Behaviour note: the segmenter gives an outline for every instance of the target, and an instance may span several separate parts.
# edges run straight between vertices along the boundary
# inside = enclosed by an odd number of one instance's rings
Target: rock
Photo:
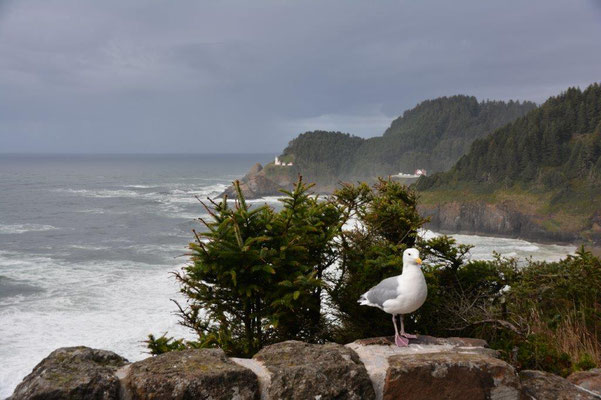
[[[375,399],[375,393],[366,370],[356,353],[349,348],[338,344],[330,343],[322,345],[305,343],[297,341],[288,341],[265,347],[252,358],[259,361],[267,368],[271,375],[271,383],[267,393],[271,399],[318,399],[322,400],[335,399],[340,400],[347,399],[366,400]]]
[[[145,399],[161,400],[174,399],[210,399],[215,400],[236,399],[240,400],[251,399],[259,399],[259,388],[257,378],[253,372],[236,364],[227,358],[221,349],[195,349],[191,350],[177,351],[167,353],[131,364],[123,381],[125,397],[132,400]]]
[[[252,166],[254,167],[251,167],[246,176],[247,178],[250,174],[250,176],[255,175],[260,172],[263,168],[263,166],[259,163],[257,161],[257,163]]]
[[[437,338],[419,334],[418,339],[411,339],[409,347],[398,347],[394,345],[393,337],[376,338],[359,340],[346,345],[356,351],[365,365],[372,380],[378,399],[427,399],[519,399],[520,394],[519,390],[520,386],[516,373],[510,365],[496,358],[498,354],[495,350],[489,349],[486,341],[478,339],[460,338]]]
[[[418,335],[417,339],[410,339],[410,344],[423,345],[427,345],[459,347],[463,347],[467,348],[471,347],[476,348],[488,348],[488,344],[484,339],[454,337],[446,338],[441,338],[425,335]],[[394,345],[394,336],[387,337],[379,337],[356,340],[354,343],[365,346],[374,345]],[[402,348],[398,349],[402,351]]]
[[[569,231],[564,229],[556,231],[548,230],[541,222],[536,210],[530,209],[522,204],[515,204],[508,202],[504,202],[492,204],[481,202],[467,202],[454,201],[446,203],[429,205],[421,204],[418,208],[421,215],[431,219],[426,226],[430,229],[442,232],[448,232],[493,235],[516,237],[532,240],[560,242],[573,242],[580,239],[580,233],[576,231]]]
[[[579,371],[571,374],[567,379],[572,383],[583,388],[591,391],[600,395],[601,395],[601,369],[597,368],[586,371]]]
[[[274,196],[281,195],[280,189],[288,189],[290,185],[282,185],[266,176],[266,171],[260,163],[256,163],[239,182],[240,182],[240,188],[246,199],[252,199],[267,196]],[[228,196],[228,198],[236,198],[237,194],[233,185],[231,185],[221,194],[218,197]]]
[[[83,399],[99,399],[106,400],[119,398],[119,380],[114,374],[116,370],[126,364],[127,360],[112,352],[80,346],[74,347],[60,348],[54,351],[37,365],[33,370],[16,388],[13,394],[9,399],[14,400],[26,399],[35,400],[70,399],[74,400]]]
[[[389,358],[389,366],[384,387],[383,396],[384,400],[439,399],[491,399],[518,400],[520,396],[520,385],[519,380],[513,368],[503,361],[483,354],[454,352],[437,352],[439,353],[397,355]]]
[[[520,375],[523,393],[527,399],[531,399],[544,400],[548,399],[559,400],[596,400],[601,399],[601,397],[583,389],[575,385],[566,379],[556,375],[542,371],[530,370],[522,370]]]

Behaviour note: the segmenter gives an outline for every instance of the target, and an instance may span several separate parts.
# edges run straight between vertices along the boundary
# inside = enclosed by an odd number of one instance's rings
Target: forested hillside
[[[516,183],[524,183],[552,188],[570,184],[578,186],[599,183],[601,176],[601,86],[595,83],[583,91],[573,87],[556,97],[552,97],[540,107],[490,135],[474,142],[468,154],[461,158],[450,171],[421,180],[418,186],[422,189],[448,186],[464,182],[474,182],[495,185],[512,185]]]
[[[497,130],[492,134],[473,143],[469,152],[461,158],[451,170],[420,179],[416,185],[422,196],[422,204],[429,209],[434,222],[438,221],[437,229],[461,229],[486,233],[504,234],[510,229],[514,235],[538,235],[542,238],[569,237],[601,244],[601,85],[593,84],[583,91],[573,87],[558,96],[550,98],[540,107],[511,123]],[[465,222],[467,215],[474,215],[471,225],[458,227],[452,214],[462,215]],[[487,213],[491,215],[485,222],[481,216]]]
[[[297,171],[308,177],[310,181],[323,184],[334,183],[339,179],[346,177],[352,166],[356,152],[365,141],[365,139],[340,132],[315,131],[304,133],[292,140],[283,152],[282,160],[293,161]]]
[[[338,132],[313,131],[302,134],[290,142],[289,146],[283,151],[283,158],[294,161],[300,172],[311,180],[320,183],[334,182],[341,179],[356,178],[372,178],[379,175],[383,176],[403,172],[412,172],[419,167],[430,172],[442,171],[449,168],[466,152],[473,141],[514,120],[536,107],[534,103],[510,101],[509,102],[493,101],[478,102],[475,97],[461,96],[453,96],[424,101],[395,120],[382,136],[365,139]]]
[[[353,174],[367,176],[400,172],[412,172],[418,168],[424,168],[431,172],[446,171],[467,151],[474,140],[485,136],[494,130],[516,119],[536,107],[534,103],[514,101],[505,102],[499,101],[490,101],[478,102],[475,97],[461,96],[453,96],[424,101],[395,120],[382,136],[368,139],[355,154]]]

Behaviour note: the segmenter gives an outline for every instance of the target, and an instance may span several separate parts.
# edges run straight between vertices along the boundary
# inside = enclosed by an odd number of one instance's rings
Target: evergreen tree
[[[238,195],[234,207],[230,207],[226,200],[205,206],[210,215],[209,221],[201,220],[207,232],[196,234],[196,241],[190,244],[192,264],[176,275],[188,300],[187,306],[178,305],[183,324],[196,332],[198,336],[197,346],[219,346],[231,355],[250,356],[267,344],[289,339],[317,340],[323,336],[324,323],[321,312],[321,276],[334,260],[333,240],[340,228],[341,216],[337,207],[327,202],[319,202],[316,197],[308,194],[309,187],[300,180],[294,190],[284,194],[282,211],[276,212],[267,205],[251,209],[244,199],[237,181],[235,185]]]

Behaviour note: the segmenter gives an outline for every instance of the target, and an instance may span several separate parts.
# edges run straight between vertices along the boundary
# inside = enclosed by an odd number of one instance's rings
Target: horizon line
[[[274,151],[272,152],[197,152],[149,152],[145,153],[123,152],[0,152],[0,156],[11,155],[43,155],[47,156],[54,155],[78,155],[76,156],[83,155],[265,155],[278,154],[278,152]]]

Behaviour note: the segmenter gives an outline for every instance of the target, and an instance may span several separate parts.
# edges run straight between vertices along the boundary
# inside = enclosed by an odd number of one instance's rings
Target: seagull
[[[403,319],[403,315],[414,312],[424,304],[427,296],[427,287],[424,275],[421,270],[422,261],[419,257],[419,251],[414,248],[409,248],[404,251],[403,256],[403,270],[401,275],[390,277],[385,279],[362,295],[358,301],[361,305],[365,305],[379,308],[387,313],[392,314],[392,319],[395,331],[395,344],[399,347],[406,347],[409,343],[409,339],[415,339],[416,336],[405,333]],[[396,320],[396,315],[400,315],[401,332],[398,331]]]

